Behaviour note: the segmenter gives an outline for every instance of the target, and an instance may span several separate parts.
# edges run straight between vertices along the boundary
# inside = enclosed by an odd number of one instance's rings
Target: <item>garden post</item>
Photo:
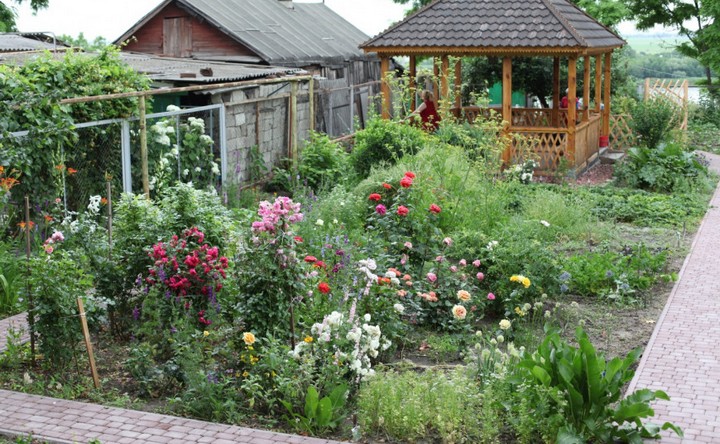
[[[601,105],[601,89],[602,67],[602,59],[600,55],[596,55],[595,58],[595,112],[598,113],[601,111],[600,103]]]
[[[146,105],[145,96],[141,95],[139,98],[139,114],[140,136],[140,149],[141,153],[142,175],[143,191],[148,200],[150,196],[149,183],[148,155],[147,148],[147,133],[146,110]]]
[[[315,131],[315,108],[314,85],[314,78],[311,77],[308,84],[309,106],[309,118],[310,120],[309,127],[311,131]]]
[[[297,115],[297,101],[298,81],[291,81],[290,112],[290,116],[291,116],[289,124],[290,136],[290,152],[293,165],[293,170],[297,170],[298,164],[298,152],[297,123],[298,118]]]
[[[27,270],[28,278],[27,285],[28,307],[28,321],[30,333],[31,355],[32,364],[35,366],[35,350],[34,317],[34,306],[31,285],[29,280],[31,271],[30,267],[31,251],[30,228],[30,209],[29,198],[26,194],[25,199],[25,225],[26,247]]]
[[[507,124],[507,132],[511,131],[512,125],[512,58],[508,57],[504,57],[502,63],[502,118]],[[509,165],[511,159],[512,149],[512,142],[511,140],[502,155],[502,161],[505,166]]]
[[[381,78],[382,82],[381,85],[382,107],[382,119],[390,119],[390,87],[389,82],[387,76],[390,75],[389,70],[389,57],[385,56],[381,56]],[[328,127],[326,133],[332,134],[332,129]],[[329,114],[332,116],[332,109]]]
[[[601,134],[606,136],[610,136],[610,104],[611,82],[611,59],[612,53],[609,52],[604,54],[604,91],[603,98],[604,102],[603,117],[603,126]]]
[[[408,81],[410,96],[410,112],[414,111],[416,108],[416,77],[417,73],[416,64],[416,59],[415,55],[410,55],[409,58],[409,83]]]
[[[78,296],[77,302],[83,333],[85,343],[87,350],[92,375],[95,388],[98,389],[100,388],[100,384],[94,357],[93,350],[87,323],[86,316],[83,305],[82,298]]]

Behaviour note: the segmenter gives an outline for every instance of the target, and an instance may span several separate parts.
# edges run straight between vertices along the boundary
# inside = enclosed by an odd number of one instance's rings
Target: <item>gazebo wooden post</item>
[[[416,55],[409,55],[409,91],[411,95],[410,100],[410,112],[414,111],[416,108],[416,98],[417,94],[416,87],[416,78],[417,74],[416,69]]]
[[[568,98],[567,121],[567,155],[571,166],[575,167],[575,153],[576,119],[577,104],[576,99],[577,75],[576,70],[577,66],[577,57],[573,55],[568,58]]]
[[[601,109],[600,105],[602,96],[601,94],[602,90],[602,85],[601,81],[602,77],[602,58],[600,54],[595,57],[595,112],[599,114]]]
[[[381,84],[382,106],[382,119],[390,119],[390,86],[388,82],[387,76],[389,71],[389,56],[381,56]]]
[[[584,122],[589,122],[589,112],[590,90],[590,57],[586,55],[584,58],[583,75],[583,102],[582,113],[583,111],[582,120]]]
[[[512,57],[504,57],[502,63],[502,119],[507,122],[507,130],[511,132],[512,124]],[[503,153],[502,158],[504,164],[508,165],[511,159],[512,141]]]
[[[462,99],[461,95],[462,81],[462,71],[461,60],[462,59],[458,58],[455,63],[454,70],[455,77],[454,81],[455,101],[454,105],[458,113],[458,117],[462,117]]]
[[[440,96],[444,102],[449,98],[449,59],[448,55],[443,55],[441,58],[441,76],[440,80],[441,88]]]
[[[559,117],[560,95],[559,93],[560,87],[559,83],[560,79],[560,60],[557,56],[553,58],[553,81],[552,112],[551,116],[552,122],[552,126],[556,128],[559,127]]]
[[[602,131],[601,134],[605,136],[609,136],[610,130],[610,104],[611,82],[611,58],[612,52],[607,52],[604,56],[604,89],[603,96],[604,100],[603,119]]]
[[[438,79],[440,75],[440,71],[438,62],[437,57],[433,57],[433,89],[434,101],[437,108],[439,94],[439,90]]]

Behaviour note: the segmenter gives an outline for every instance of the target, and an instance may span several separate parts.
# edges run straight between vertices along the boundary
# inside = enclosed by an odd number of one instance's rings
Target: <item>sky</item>
[[[105,37],[110,42],[119,37],[149,12],[162,2],[161,0],[125,0],[121,1],[99,0],[50,0],[49,8],[39,11],[33,16],[28,0],[16,8],[18,13],[17,26],[21,32],[54,32],[57,36],[65,34],[76,38],[81,31],[90,42],[99,36]],[[326,5],[366,34],[373,36],[384,30],[393,23],[403,18],[406,6],[394,4],[392,0],[325,0]],[[320,2],[316,0],[295,0],[303,2]]]

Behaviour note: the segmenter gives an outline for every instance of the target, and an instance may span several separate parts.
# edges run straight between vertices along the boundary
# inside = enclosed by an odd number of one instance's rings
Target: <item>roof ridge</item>
[[[410,15],[405,17],[401,20],[383,31],[380,32],[375,36],[363,43],[358,46],[360,48],[370,44],[384,34],[393,30],[423,12],[430,9],[436,5],[447,0],[435,0],[430,3],[424,6],[416,11]]]
[[[577,31],[569,22],[565,17],[555,6],[553,0],[540,0],[547,7],[549,12],[555,16],[558,20],[575,39],[580,46],[588,46],[588,43]],[[573,4],[566,0],[565,0],[567,4]]]

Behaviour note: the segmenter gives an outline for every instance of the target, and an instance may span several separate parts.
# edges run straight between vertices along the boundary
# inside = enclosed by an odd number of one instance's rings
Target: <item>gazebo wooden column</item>
[[[589,55],[584,57],[583,74],[583,102],[582,113],[583,111],[582,120],[584,122],[589,122],[590,85],[590,59]]]
[[[595,58],[595,112],[599,113],[601,109],[600,105],[602,96],[601,94],[602,90],[602,85],[601,81],[602,77],[602,56],[598,54]]]
[[[559,57],[553,57],[553,76],[552,85],[553,89],[552,102],[552,110],[551,119],[553,127],[559,127],[559,123],[560,89],[560,61]]]
[[[577,107],[576,98],[577,79],[576,74],[577,57],[573,55],[568,58],[568,94],[567,123],[567,154],[569,158],[570,165],[575,166],[575,150],[576,116]]]
[[[512,57],[504,57],[502,64],[502,119],[508,123],[507,128],[511,130],[512,124]],[[503,163],[507,165],[511,158],[511,154],[512,146],[510,145],[504,150],[502,157]]]
[[[448,55],[443,55],[441,58],[441,74],[440,81],[441,87],[440,96],[443,101],[447,100],[449,96],[449,59]]]
[[[601,134],[605,136],[609,136],[610,130],[610,104],[611,82],[611,58],[612,52],[607,52],[604,56],[605,61],[604,66],[604,98],[603,121]]]
[[[455,76],[454,81],[455,101],[454,105],[458,112],[458,116],[461,116],[462,99],[461,95],[462,81],[462,71],[461,60],[462,59],[458,58],[455,63],[454,72]]]
[[[437,57],[433,57],[433,89],[434,101],[437,108],[438,103],[439,93],[439,88],[438,79],[440,75],[440,71],[438,62]]]
[[[410,113],[416,109],[416,96],[417,98],[416,83],[417,70],[416,65],[416,55],[409,55],[409,90],[411,94],[410,101]]]
[[[390,86],[388,82],[387,76],[389,71],[389,56],[382,55],[380,63],[381,73],[381,84],[382,106],[382,118],[386,119],[390,119]]]

